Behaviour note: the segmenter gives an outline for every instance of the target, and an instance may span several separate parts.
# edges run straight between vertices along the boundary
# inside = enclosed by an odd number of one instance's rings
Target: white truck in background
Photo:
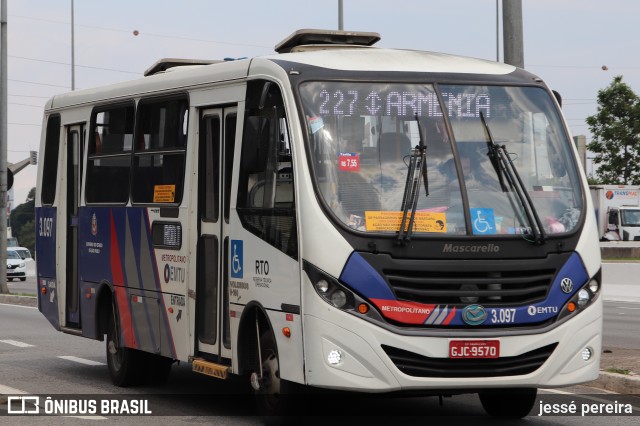
[[[627,241],[640,241],[640,186],[636,185],[591,185],[590,190],[594,204],[600,239],[612,241],[620,240]]]

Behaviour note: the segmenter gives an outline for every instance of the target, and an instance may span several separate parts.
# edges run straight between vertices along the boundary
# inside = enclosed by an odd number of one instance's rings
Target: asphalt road
[[[604,333],[603,346],[610,347],[629,349],[640,349],[640,303],[636,303],[612,301],[606,301],[604,312]]]

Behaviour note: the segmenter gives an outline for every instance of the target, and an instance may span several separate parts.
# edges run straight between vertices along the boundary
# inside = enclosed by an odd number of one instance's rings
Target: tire
[[[290,413],[292,404],[291,398],[295,390],[295,384],[280,378],[280,369],[279,358],[275,339],[271,330],[268,330],[261,335],[260,342],[262,361],[262,369],[263,377],[261,383],[261,389],[255,392],[257,407],[260,414],[264,416],[282,416]]]
[[[13,278],[9,277],[7,279],[8,282],[13,282]]]
[[[21,276],[20,281],[24,281],[22,282],[26,281],[26,277],[22,277]]]
[[[512,389],[503,389],[492,391],[488,391],[479,393],[479,397],[482,405],[486,412],[491,416],[495,417],[516,419],[524,417],[530,413],[536,401],[537,392],[537,388],[516,388]]]
[[[150,353],[140,353],[144,358],[144,375],[143,379],[145,384],[156,385],[162,385],[167,382],[170,375],[173,362],[173,359]]]
[[[119,334],[112,314],[111,313],[107,332],[106,349],[107,364],[110,376],[113,384],[120,387],[126,387],[139,384],[142,374],[145,370],[144,358],[142,353],[133,349],[127,348],[122,346],[119,338]]]

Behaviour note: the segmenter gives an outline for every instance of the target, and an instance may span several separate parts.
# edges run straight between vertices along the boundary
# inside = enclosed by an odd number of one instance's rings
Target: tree
[[[622,82],[622,76],[616,76],[608,87],[597,92],[598,106],[596,115],[587,117],[586,121],[595,140],[586,147],[595,154],[594,162],[598,167],[596,173],[602,184],[640,184],[640,99],[627,84]]]
[[[35,230],[34,226],[35,216],[35,188],[32,188],[28,195],[25,203],[19,205],[13,209],[10,215],[10,220],[12,231],[12,235],[17,238],[21,246],[28,248],[33,254],[35,257]]]

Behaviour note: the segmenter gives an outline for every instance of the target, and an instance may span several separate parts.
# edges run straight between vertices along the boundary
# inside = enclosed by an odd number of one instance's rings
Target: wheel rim
[[[268,405],[275,406],[277,405],[280,395],[280,391],[281,383],[279,373],[279,365],[277,356],[273,350],[270,349],[264,353],[265,357],[262,364],[262,371],[263,375],[262,380],[262,385],[260,394],[264,396]]]
[[[122,366],[123,350],[117,346],[116,341],[113,336],[113,330],[109,337],[107,345],[107,352],[111,366],[114,371],[119,371]]]

